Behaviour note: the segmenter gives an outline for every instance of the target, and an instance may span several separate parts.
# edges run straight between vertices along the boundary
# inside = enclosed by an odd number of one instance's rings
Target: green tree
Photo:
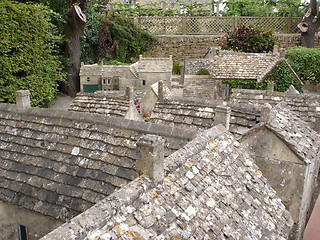
[[[246,0],[229,0],[224,2],[225,4],[225,8],[222,15],[228,16],[232,16],[236,15],[241,16],[296,16],[301,16],[303,9],[304,4],[299,0],[266,0],[262,1]]]
[[[31,104],[34,106],[46,106],[54,97],[58,89],[58,83],[64,80],[66,76],[63,72],[63,67],[57,54],[56,46],[57,42],[62,40],[59,36],[55,35],[56,29],[54,25],[49,22],[52,18],[57,16],[42,5],[34,5],[12,2],[8,0],[2,0],[0,3],[0,67],[0,102],[15,103],[15,91],[29,88],[31,97]]]

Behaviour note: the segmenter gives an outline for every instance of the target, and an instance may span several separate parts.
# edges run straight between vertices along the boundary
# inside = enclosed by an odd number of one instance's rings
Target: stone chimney
[[[274,91],[274,82],[268,82],[267,85],[267,96],[272,96]]]
[[[271,113],[272,107],[269,103],[265,103],[263,107],[262,106],[261,116],[261,120],[259,121],[266,123],[270,123],[271,121]]]
[[[158,83],[158,98],[159,100],[163,100],[164,98],[164,87],[163,80],[160,80]]]
[[[30,91],[28,90],[18,90],[20,91],[16,91],[15,96],[16,94],[16,105],[18,110],[23,110],[31,107],[30,102]]]
[[[215,110],[214,123],[216,125],[221,124],[228,130],[229,130],[230,120],[231,110],[230,106],[229,108],[225,102],[221,105],[217,106]]]
[[[148,175],[151,178],[155,185],[162,182],[164,178],[164,140],[162,137],[154,135],[144,135],[138,140],[137,144],[137,150],[136,169],[139,175],[144,174]]]
[[[133,88],[131,87],[126,87],[125,95],[126,93],[126,98],[129,102],[132,101],[133,101]]]

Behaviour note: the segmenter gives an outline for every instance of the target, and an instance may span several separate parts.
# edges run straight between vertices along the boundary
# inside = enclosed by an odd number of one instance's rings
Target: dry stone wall
[[[210,47],[217,47],[221,40],[224,35],[159,35],[157,40],[149,51],[145,52],[145,55],[149,57],[166,57],[171,54],[175,60],[182,60],[187,57],[194,59],[202,58],[206,53]],[[281,48],[287,49],[287,48],[295,46],[299,46],[301,43],[300,34],[276,34],[275,37],[277,41],[277,45]],[[320,49],[319,36],[317,34],[315,41],[315,47]]]

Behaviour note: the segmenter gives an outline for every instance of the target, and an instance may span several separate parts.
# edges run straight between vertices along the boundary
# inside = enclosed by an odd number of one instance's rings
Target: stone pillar
[[[139,61],[141,61],[143,57],[142,55],[139,55]]]
[[[16,94],[16,105],[18,110],[23,110],[31,107],[30,102],[30,94],[29,90],[18,90],[20,91],[16,91],[15,96]]]
[[[282,47],[280,50],[280,58],[285,58],[285,51]]]
[[[268,82],[267,85],[267,96],[272,96],[273,95],[274,87],[274,82]]]
[[[158,83],[158,98],[159,100],[163,100],[164,98],[164,85],[162,80],[161,79]]]
[[[217,106],[215,110],[214,123],[216,125],[221,124],[228,130],[229,130],[230,120],[231,110],[232,109],[225,104],[227,103],[223,103],[223,105]]]
[[[126,93],[125,91],[126,97],[126,98],[129,102],[133,101],[133,91],[132,87],[126,87]]]
[[[261,117],[260,121],[266,123],[270,123],[271,121],[271,113],[272,107],[269,103],[265,103],[263,107],[262,106]]]
[[[162,183],[164,176],[164,140],[162,137],[154,135],[144,135],[138,140],[137,144],[137,150],[136,169],[139,175],[144,174],[148,175],[152,180],[155,184]]]

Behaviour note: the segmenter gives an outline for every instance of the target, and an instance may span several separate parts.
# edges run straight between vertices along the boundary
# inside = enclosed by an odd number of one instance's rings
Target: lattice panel
[[[141,17],[137,19],[140,26],[147,31],[157,34],[223,34],[233,30],[237,26],[244,24],[256,27],[259,26],[266,30],[271,30],[276,33],[299,33],[297,26],[300,20],[298,17],[293,18],[277,17]]]
[[[288,29],[289,20],[288,18],[270,17],[239,17],[238,20],[238,26],[243,24],[246,25],[256,27],[260,27],[264,30],[270,30],[276,33],[285,33],[290,32],[290,29]]]
[[[219,33],[226,33],[233,30],[234,26],[235,26],[235,22],[233,17],[226,17],[222,18],[206,18],[204,24],[204,25],[206,29],[206,33],[210,34]]]
[[[138,19],[140,27],[152,33],[161,34],[178,34],[182,33],[182,18],[180,17],[158,17],[160,18],[154,17],[150,18],[146,17],[147,18],[140,18]]]

